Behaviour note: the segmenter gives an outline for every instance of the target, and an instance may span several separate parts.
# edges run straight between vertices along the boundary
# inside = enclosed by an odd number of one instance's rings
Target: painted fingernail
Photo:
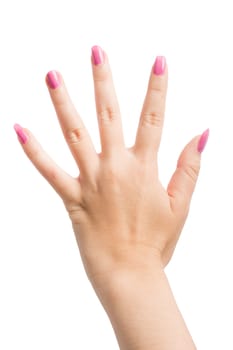
[[[208,129],[204,131],[199,140],[197,148],[198,152],[201,153],[203,152],[207,143],[209,135],[209,129]]]
[[[48,85],[51,89],[55,89],[61,85],[61,80],[59,74],[59,73],[54,70],[53,70],[49,72],[48,71],[46,78],[46,82],[47,80]]]
[[[157,56],[154,64],[153,70],[154,74],[159,75],[163,75],[165,70],[166,64],[166,60],[164,56]]]
[[[27,142],[28,138],[28,137],[23,129],[19,124],[15,124],[14,127],[14,129],[17,135],[19,140],[22,143],[20,144],[25,144]]]
[[[92,49],[92,61],[94,65],[99,65],[103,63],[104,61],[104,54],[102,49],[100,48],[102,47],[97,46],[93,46]]]

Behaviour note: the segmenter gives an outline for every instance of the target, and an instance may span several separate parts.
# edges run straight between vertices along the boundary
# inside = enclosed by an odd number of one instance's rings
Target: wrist
[[[159,328],[160,320],[164,318],[164,310],[170,308],[170,297],[167,296],[167,282],[163,267],[159,264],[154,266],[127,271],[127,270],[122,271],[118,270],[113,273],[111,279],[103,281],[104,288],[97,288],[96,292],[107,314],[111,323],[118,341],[120,349],[127,349],[131,350],[136,349],[141,350],[158,349],[155,340],[158,336],[157,333]],[[168,319],[173,313],[169,311]],[[164,300],[161,300],[161,295],[163,295]]]
[[[105,269],[101,268],[100,272],[88,276],[98,296],[106,295],[111,296],[119,288],[128,288],[132,284],[140,282],[142,278],[147,278],[148,282],[152,279],[156,278],[156,274],[163,272],[164,267],[161,255],[159,251],[152,247],[140,245],[141,246],[135,246],[128,250],[127,248],[115,250],[115,253],[110,260],[111,262],[108,261],[108,265]]]
[[[129,301],[133,303],[133,295],[137,290],[137,293],[141,293],[151,287],[158,283],[158,282],[165,273],[161,259],[154,259],[149,263],[147,259],[142,263],[137,260],[137,264],[132,264],[132,266],[126,265],[121,266],[120,263],[118,267],[107,273],[96,276],[96,278],[91,280],[91,282],[100,301],[111,319],[111,314],[115,312],[114,309],[121,305],[122,302]]]
[[[159,254],[155,254],[152,249],[144,248],[140,247],[136,249],[131,249],[131,255],[129,252],[121,259],[113,265],[113,269],[107,273],[101,274],[91,281],[98,297],[104,308],[108,316],[113,328],[119,344],[120,349],[129,350],[136,349],[140,350],[163,349],[172,349],[176,343],[176,349],[195,350],[195,346],[177,306],[164,271],[164,267]]]
[[[109,318],[121,349],[133,350],[170,349],[174,348],[174,344],[176,344],[176,349],[192,350],[196,349],[188,330],[178,309],[161,262],[154,265],[146,268],[140,268],[128,270],[118,270],[113,272],[112,277],[102,281],[102,288],[96,288],[97,294]]]

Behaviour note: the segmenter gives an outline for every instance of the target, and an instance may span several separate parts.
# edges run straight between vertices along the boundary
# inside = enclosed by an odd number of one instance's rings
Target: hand
[[[147,94],[144,102],[134,145],[129,148],[125,148],[119,108],[113,85],[107,54],[98,46],[92,48],[92,62],[97,113],[102,150],[98,155],[81,119],[70,100],[60,73],[52,71],[47,74],[46,81],[64,136],[80,171],[78,178],[73,178],[57,166],[42,149],[30,131],[16,124],[15,129],[25,152],[34,165],[60,195],[70,216],[82,259],[88,276],[95,287],[103,276],[111,278],[114,271],[146,268],[157,263],[164,267],[170,260],[188,213],[191,197],[198,177],[201,154],[208,139],[208,130],[193,139],[184,149],[179,158],[177,167],[166,189],[161,185],[158,176],[157,158],[164,118],[168,73],[168,69],[164,57],[158,56],[151,72]]]

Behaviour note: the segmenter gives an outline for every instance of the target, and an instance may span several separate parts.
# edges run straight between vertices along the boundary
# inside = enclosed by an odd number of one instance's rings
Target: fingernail
[[[154,64],[153,70],[154,74],[159,75],[163,75],[165,70],[166,64],[166,60],[164,56],[157,56]]]
[[[20,144],[25,144],[27,142],[28,138],[28,137],[23,129],[19,124],[15,124],[14,127],[14,129],[17,135],[19,140],[22,143]]]
[[[99,65],[103,63],[104,61],[104,54],[102,49],[100,48],[102,47],[97,46],[93,46],[92,49],[92,61],[94,65]]]
[[[199,140],[197,148],[198,152],[201,153],[203,152],[207,143],[209,135],[209,129],[208,129],[204,131]]]
[[[49,72],[48,71],[46,78],[46,80],[48,84],[51,89],[55,89],[61,85],[61,80],[59,74],[59,73],[54,70],[53,70]]]

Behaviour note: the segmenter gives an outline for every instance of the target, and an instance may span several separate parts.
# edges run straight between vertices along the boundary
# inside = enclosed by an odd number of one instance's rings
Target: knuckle
[[[117,185],[120,181],[120,177],[121,179],[118,163],[117,161],[113,159],[109,159],[106,164],[106,165],[103,170],[103,178],[105,179],[106,183],[110,184],[113,186],[117,186]]]
[[[152,85],[150,88],[150,92],[152,95],[156,95],[157,99],[158,98],[164,99],[165,97],[164,91],[162,87],[160,85],[154,84],[156,85]]]
[[[80,126],[81,127],[75,127],[77,128],[70,129],[65,132],[65,137],[68,143],[71,144],[76,144],[82,141],[84,137],[85,134],[84,127]]]
[[[83,204],[80,204],[74,203],[70,201],[71,202],[64,202],[66,209],[71,220],[74,226],[82,222],[83,221],[84,211],[85,211],[82,205]]]
[[[188,164],[185,166],[183,166],[183,171],[188,178],[195,184],[199,173],[200,168],[200,164]]]
[[[96,74],[94,74],[94,82],[98,84],[98,83],[102,83],[107,81],[106,80],[110,77],[109,76],[108,70],[107,72],[104,68],[103,70],[104,67],[98,67],[100,68]]]
[[[114,180],[118,179],[119,175],[119,170],[117,166],[113,164],[110,164],[108,170],[108,174],[110,179],[116,179]]]
[[[104,124],[108,124],[112,122],[116,119],[117,119],[117,114],[114,110],[113,108],[109,107],[102,109],[98,112],[98,117],[100,122]]]
[[[163,123],[163,117],[162,113],[161,113],[157,111],[152,111],[154,112],[146,113],[142,116],[142,124],[143,126],[147,126],[162,127]]]
[[[40,158],[41,152],[42,150],[40,146],[39,147],[30,149],[30,147],[27,151],[27,155],[30,160],[34,163],[37,163],[39,158]]]
[[[60,92],[60,90],[54,90],[53,93],[54,104],[57,111],[59,111],[59,113],[63,113],[68,109],[70,108],[69,99],[67,96],[67,95],[63,88]]]

